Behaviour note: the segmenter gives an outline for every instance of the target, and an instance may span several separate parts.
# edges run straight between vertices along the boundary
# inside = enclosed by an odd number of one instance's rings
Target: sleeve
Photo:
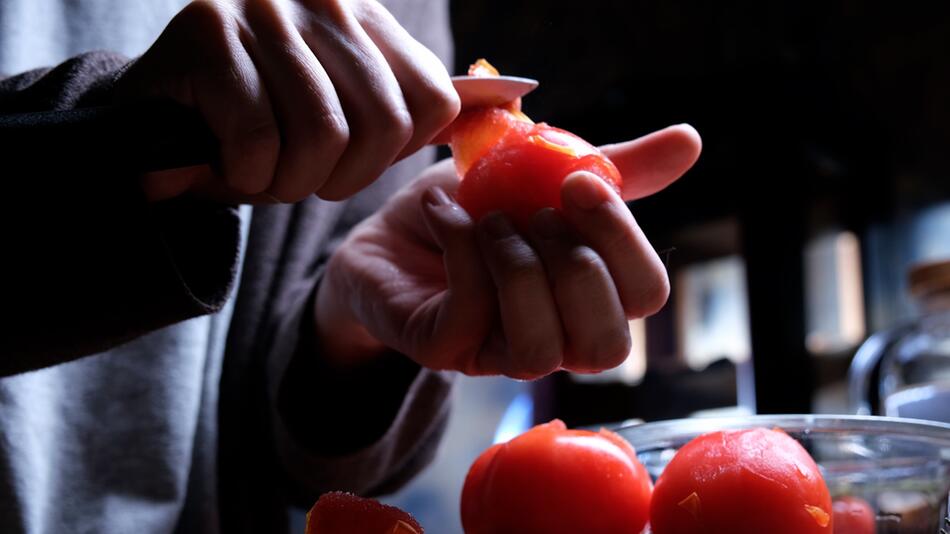
[[[427,150],[393,169],[394,176],[385,177],[347,203],[322,254],[313,283],[300,285],[287,308],[292,311],[278,330],[268,366],[268,396],[271,407],[273,439],[292,502],[307,508],[325,491],[340,490],[366,495],[392,492],[410,479],[432,460],[448,419],[452,374],[424,369],[403,355],[393,352],[364,367],[343,372],[332,370],[323,364],[314,334],[313,299],[323,265],[351,228],[374,210],[399,187],[417,174],[433,154]]]
[[[0,279],[5,306],[10,312],[0,344],[0,376],[37,369],[111,348],[155,329],[219,309],[223,304],[234,277],[240,241],[240,222],[236,209],[188,198],[150,204],[144,200],[136,176],[120,175],[96,165],[95,158],[78,160],[47,152],[41,142],[10,149],[11,144],[0,142],[0,160],[7,202],[0,218],[4,231],[2,246],[5,258]],[[0,80],[0,115],[17,116],[20,124],[29,124],[31,113],[63,111],[109,103],[113,82],[129,60],[111,53],[97,52],[78,56],[52,69],[39,70]]]

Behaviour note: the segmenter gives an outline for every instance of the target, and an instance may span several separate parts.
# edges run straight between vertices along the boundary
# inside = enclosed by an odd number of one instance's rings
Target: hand
[[[195,191],[223,201],[294,202],[313,194],[332,201],[350,196],[376,179],[392,162],[419,149],[453,120],[460,106],[447,71],[436,56],[409,35],[383,6],[372,0],[196,0],[175,17],[152,47],[121,76],[116,88],[119,100],[164,97],[197,109],[221,143],[217,172],[201,167],[147,174],[142,183],[148,199],[160,200]]]
[[[516,378],[533,379],[561,369],[593,373],[619,365],[631,350],[627,319],[656,313],[669,297],[669,283],[664,266],[623,202],[655,193],[682,175],[697,160],[702,142],[691,126],[674,126],[631,142],[602,147],[624,176],[623,199],[592,174],[574,173],[562,184],[563,211],[542,210],[533,217],[531,236],[519,236],[501,215],[489,215],[476,224],[450,197],[460,183],[450,161],[439,162],[389,201],[379,212],[356,227],[330,260],[316,299],[317,333],[331,358],[342,365],[364,361],[391,346],[427,368],[457,370],[469,374],[502,374]]]

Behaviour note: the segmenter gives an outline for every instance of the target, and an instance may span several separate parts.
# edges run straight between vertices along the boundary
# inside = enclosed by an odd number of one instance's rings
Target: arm
[[[152,330],[220,308],[233,277],[238,241],[238,217],[232,208],[191,199],[152,204],[146,202],[135,176],[105,174],[93,164],[61,159],[44,151],[44,146],[29,146],[1,153],[7,203],[0,219],[4,232],[3,296],[10,314],[0,349],[0,376],[43,367],[110,348]],[[74,58],[52,69],[34,71],[0,81],[0,114],[63,110],[102,104],[111,100],[114,80],[128,60],[110,53],[91,53]]]

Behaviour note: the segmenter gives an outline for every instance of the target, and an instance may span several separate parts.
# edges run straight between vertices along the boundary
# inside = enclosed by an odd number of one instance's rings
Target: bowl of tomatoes
[[[705,521],[731,521],[728,526],[721,524],[714,528],[743,533],[742,522],[751,517],[760,526],[763,517],[775,520],[769,529],[773,534],[803,532],[785,512],[792,497],[806,504],[798,515],[819,526],[833,527],[827,516],[833,516],[834,534],[932,534],[950,532],[948,501],[950,493],[950,425],[918,420],[863,416],[815,415],[769,415],[748,417],[700,418],[625,425],[613,429],[636,449],[638,458],[656,483],[650,508],[655,531],[677,532],[694,530],[690,524],[696,517]],[[824,484],[807,482],[812,465],[816,467]],[[790,445],[775,439],[776,434],[788,436]],[[759,449],[770,454],[759,456]],[[776,448],[785,448],[776,456]],[[742,466],[735,461],[743,457]],[[691,490],[702,485],[702,491]]]

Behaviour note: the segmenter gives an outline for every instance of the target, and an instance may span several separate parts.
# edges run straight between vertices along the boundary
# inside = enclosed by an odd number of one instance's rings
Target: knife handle
[[[28,154],[46,158],[59,158],[58,162],[72,166],[87,166],[93,169],[127,172],[145,172],[171,169],[214,162],[217,157],[218,145],[216,138],[196,111],[170,101],[155,101],[139,103],[116,105],[61,111],[53,111],[8,115],[0,115],[0,152],[4,157]]]

